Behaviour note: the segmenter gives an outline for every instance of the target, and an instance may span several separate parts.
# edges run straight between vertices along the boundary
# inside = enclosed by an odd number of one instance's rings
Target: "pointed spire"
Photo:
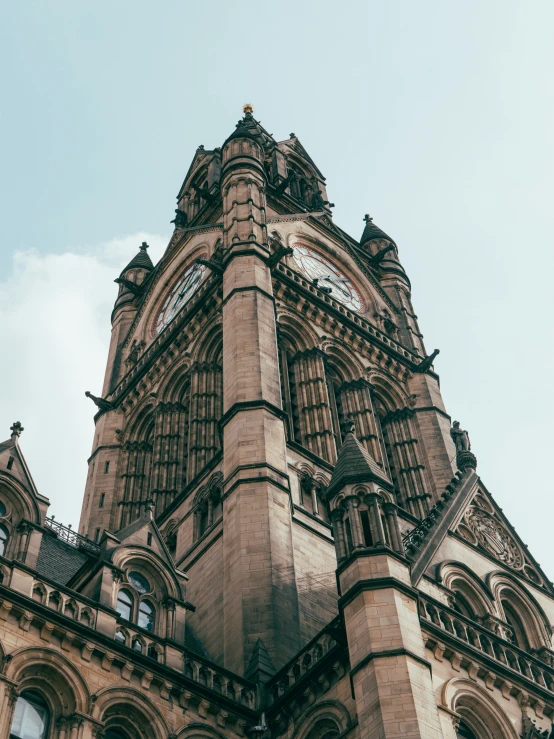
[[[367,242],[377,239],[384,239],[396,245],[392,239],[377,226],[373,222],[373,218],[366,213],[364,220],[366,224],[359,244],[362,246]]]
[[[146,242],[142,242],[138,252],[125,268],[121,271],[121,276],[127,271],[133,268],[141,268],[148,271],[152,270],[154,266],[146,250],[150,247]]]
[[[386,487],[391,489],[391,483],[386,474],[358,440],[354,434],[354,424],[351,420],[342,426],[346,435],[339,451],[338,458],[326,494],[328,498],[338,492],[346,485],[361,482],[368,482],[373,480]]]
[[[267,649],[261,638],[258,638],[251,655],[245,675],[246,678],[254,682],[258,682],[266,683],[275,673],[275,669]]]
[[[17,439],[21,434],[24,430],[24,428],[21,423],[22,422],[17,421],[13,423],[14,424],[10,427],[11,433],[11,438],[13,439]]]

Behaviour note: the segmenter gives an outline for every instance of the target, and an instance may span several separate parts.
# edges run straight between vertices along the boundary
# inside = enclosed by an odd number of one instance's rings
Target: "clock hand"
[[[346,297],[350,297],[350,293],[343,287],[339,284],[338,284],[330,277],[328,276],[323,279],[333,284],[338,290],[340,290]]]

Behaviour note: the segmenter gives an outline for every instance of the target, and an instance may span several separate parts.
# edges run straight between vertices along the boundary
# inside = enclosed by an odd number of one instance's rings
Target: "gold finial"
[[[254,108],[252,104],[247,103],[243,105],[243,112],[246,114],[252,114],[254,109]]]

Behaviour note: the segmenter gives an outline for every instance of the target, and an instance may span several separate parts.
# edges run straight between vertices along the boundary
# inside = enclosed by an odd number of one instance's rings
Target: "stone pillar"
[[[187,474],[187,481],[192,480],[211,460],[215,455],[219,447],[218,424],[221,418],[222,388],[222,378],[221,367],[215,363],[203,363],[194,365],[191,372],[191,397],[189,443],[189,458]]]
[[[336,447],[334,439],[332,419],[327,387],[325,379],[324,353],[317,348],[297,353],[293,359],[293,363],[299,411],[302,441],[303,445],[314,453],[332,463],[336,462]]]
[[[422,451],[419,447],[417,436],[413,427],[413,411],[407,408],[388,413],[382,420],[383,429],[388,442],[392,459],[394,478],[402,505],[415,516],[422,518],[426,516],[429,510],[430,488],[422,458]]]
[[[152,496],[156,505],[156,515],[160,514],[175,498],[181,491],[184,486],[184,481],[187,464],[187,454],[188,410],[185,404],[177,403],[160,403],[156,409],[155,433],[153,457]]]
[[[426,658],[417,607],[417,591],[411,587],[408,562],[401,556],[381,547],[374,550],[366,549],[347,559],[338,569],[340,592],[339,607],[343,614],[347,635],[351,668],[351,676],[356,702],[360,737],[368,739],[439,739],[443,737],[431,676],[431,667]]]
[[[299,649],[299,616],[293,557],[289,482],[287,468],[284,417],[281,400],[275,313],[271,274],[266,262],[269,255],[266,232],[265,194],[266,182],[262,149],[242,123],[223,146],[222,192],[223,202],[223,382],[224,412],[222,421],[224,444],[223,538],[224,582],[224,661],[227,668],[243,675],[258,639],[262,640],[276,669],[287,662]]]
[[[371,385],[362,377],[361,379],[344,383],[339,389],[343,412],[345,419],[350,419],[354,422],[356,436],[380,467],[385,470],[383,443],[379,433],[379,426],[376,418],[371,395]]]

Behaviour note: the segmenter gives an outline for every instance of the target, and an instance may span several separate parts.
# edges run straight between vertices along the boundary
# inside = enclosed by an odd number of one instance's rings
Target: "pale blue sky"
[[[0,18],[0,62],[3,73],[0,130],[3,151],[0,175],[2,246],[0,253],[0,342],[5,354],[0,371],[0,438],[18,417],[26,428],[21,443],[41,492],[51,498],[58,519],[77,522],[93,431],[93,408],[82,392],[101,388],[115,275],[143,237],[149,238],[158,257],[171,230],[175,197],[197,145],[218,146],[234,128],[244,102],[254,103],[256,116],[279,139],[294,131],[327,177],[336,223],[358,238],[366,211],[396,240],[413,285],[413,299],[429,349],[442,349],[436,364],[449,413],[469,429],[483,480],[553,578],[554,558],[550,546],[554,491],[548,464],[553,455],[551,425],[553,413],[552,268],[554,150],[553,47],[554,5],[547,1],[408,1],[239,3],[235,2],[39,2],[27,1],[3,5]]]

